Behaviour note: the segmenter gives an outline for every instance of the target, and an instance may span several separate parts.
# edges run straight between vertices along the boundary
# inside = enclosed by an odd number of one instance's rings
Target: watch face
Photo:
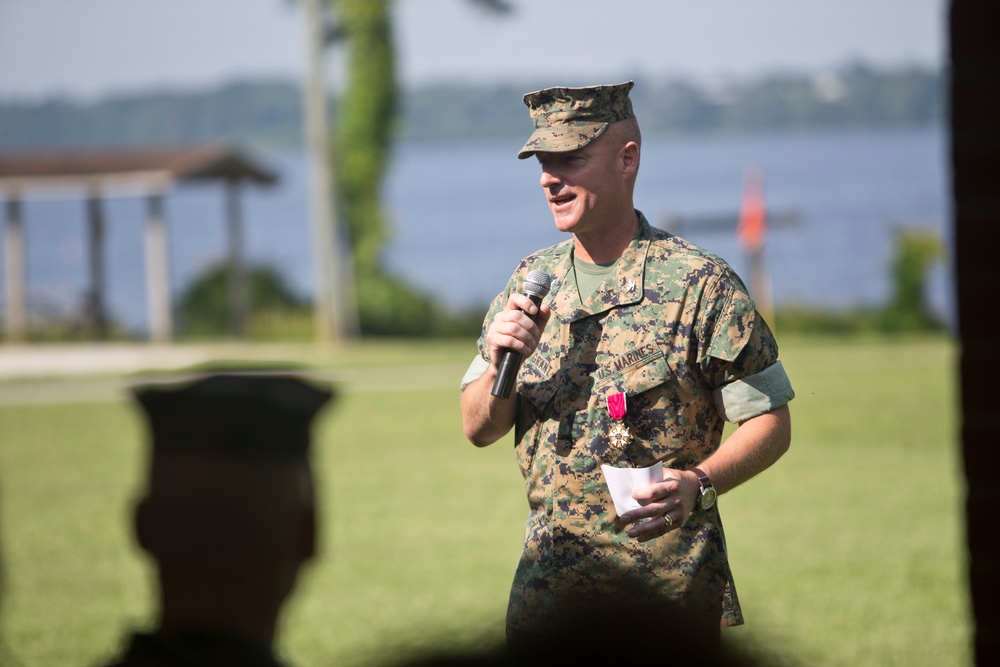
[[[710,488],[704,489],[700,497],[699,504],[701,508],[706,510],[711,508],[715,504],[717,497],[717,493],[714,487],[708,487]]]

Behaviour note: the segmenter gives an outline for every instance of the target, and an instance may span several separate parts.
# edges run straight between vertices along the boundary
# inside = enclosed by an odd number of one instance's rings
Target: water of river
[[[766,250],[777,305],[802,304],[840,308],[877,305],[890,295],[889,269],[896,230],[906,226],[930,229],[949,242],[949,211],[945,134],[937,127],[899,129],[646,138],[635,203],[654,224],[665,225],[670,217],[689,221],[680,234],[728,260],[745,277],[748,264],[732,230],[698,229],[695,221],[736,215],[747,169],[758,168],[765,176],[767,206],[772,213],[794,213],[798,224],[770,228]],[[538,181],[537,162],[516,160],[519,139],[482,142],[403,144],[397,147],[384,193],[393,231],[384,259],[391,270],[424,289],[446,294],[454,306],[484,308],[522,256],[563,239],[554,229]],[[245,198],[247,252],[252,262],[273,265],[303,295],[311,294],[313,280],[305,159],[297,153],[257,154],[282,175],[278,187],[247,190]],[[25,207],[30,305],[36,313],[65,314],[80,310],[87,280],[84,202],[66,199],[29,201]],[[171,237],[171,273],[175,298],[198,273],[225,256],[224,194],[218,185],[184,185],[167,196],[166,211]],[[107,202],[107,297],[111,314],[130,329],[145,330],[142,234],[146,207],[141,199],[122,197]],[[944,261],[933,268],[928,295],[935,310],[951,319],[951,274]]]

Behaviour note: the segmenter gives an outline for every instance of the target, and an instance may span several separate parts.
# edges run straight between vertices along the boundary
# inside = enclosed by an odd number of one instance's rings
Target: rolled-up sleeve
[[[460,389],[463,390],[470,384],[475,381],[484,374],[489,367],[489,362],[484,359],[480,356],[476,355],[470,364],[460,383]]]
[[[786,404],[794,398],[794,393],[789,379],[781,362],[777,361],[762,371],[726,384],[714,390],[713,394],[717,410],[727,421],[738,423],[773,410]]]

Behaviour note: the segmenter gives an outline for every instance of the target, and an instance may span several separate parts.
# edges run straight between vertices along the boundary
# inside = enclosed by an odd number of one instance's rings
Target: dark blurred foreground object
[[[997,279],[997,251],[1000,235],[1000,43],[995,34],[1000,21],[1000,4],[985,0],[952,0],[949,11],[950,107],[953,229],[960,358],[961,441],[967,492],[965,500],[965,524],[968,553],[968,578],[974,624],[974,664],[985,667],[1000,664],[1000,609],[996,603],[1000,593],[1000,545],[996,528],[1000,505],[996,472],[1000,458],[996,444],[996,401],[993,394],[1000,369],[994,306],[1000,293],[1000,283]]]
[[[769,663],[764,657],[737,650],[727,643],[717,624],[709,625],[683,604],[644,594],[638,586],[627,599],[588,600],[582,598],[572,605],[543,632],[507,634],[507,646],[460,653],[428,653],[396,662],[394,667],[450,667],[544,665],[548,666],[669,665],[695,665],[699,667],[758,667]],[[645,582],[637,581],[633,585],[644,586]]]
[[[186,380],[143,384],[132,389],[145,413],[152,437],[147,491],[135,508],[134,527],[139,544],[156,562],[160,588],[160,615],[155,632],[133,634],[115,666],[280,666],[273,649],[279,610],[292,591],[299,568],[316,553],[316,520],[314,494],[309,456],[310,426],[315,415],[332,397],[331,391],[289,374],[224,372],[202,374]]]

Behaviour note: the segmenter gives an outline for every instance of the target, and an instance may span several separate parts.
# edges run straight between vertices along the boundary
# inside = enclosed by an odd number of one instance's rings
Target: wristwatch
[[[714,506],[717,499],[717,492],[713,485],[711,480],[708,475],[698,468],[693,468],[692,471],[698,476],[700,485],[700,491],[697,503],[699,508],[703,510],[707,510]]]

